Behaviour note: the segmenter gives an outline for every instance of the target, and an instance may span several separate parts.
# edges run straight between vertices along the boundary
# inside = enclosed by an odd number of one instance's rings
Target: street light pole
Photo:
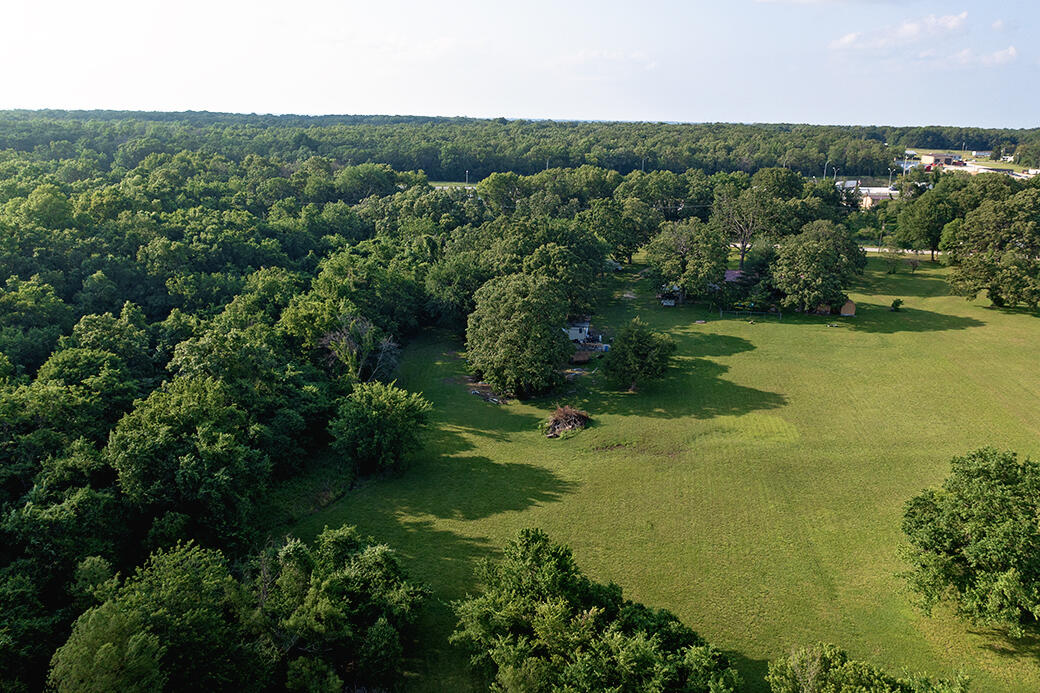
[[[829,164],[829,157],[826,161],[823,171],[823,174],[822,176],[825,180],[826,175],[826,171]]]

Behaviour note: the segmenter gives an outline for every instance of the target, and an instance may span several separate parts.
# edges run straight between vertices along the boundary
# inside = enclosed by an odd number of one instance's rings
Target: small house
[[[851,300],[847,300],[840,310],[840,315],[844,317],[854,317],[856,313],[856,307],[855,303]]]
[[[588,318],[569,322],[564,331],[568,336],[568,339],[573,342],[584,342],[590,339],[590,330],[591,324]]]

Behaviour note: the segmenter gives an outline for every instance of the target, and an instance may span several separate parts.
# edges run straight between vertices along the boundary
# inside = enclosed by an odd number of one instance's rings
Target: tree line
[[[528,175],[551,167],[574,168],[587,164],[628,173],[635,170],[669,170],[678,173],[693,168],[710,173],[785,167],[809,176],[828,177],[836,166],[845,175],[887,175],[894,159],[901,158],[906,148],[995,150],[1017,155],[1020,163],[1039,166],[1040,130],[987,129],[962,127],[823,126],[790,124],[695,124],[584,122],[390,116],[276,116],[193,112],[175,113],[52,111],[0,111],[0,149],[14,149],[47,158],[65,158],[69,152],[88,150],[112,164],[131,169],[152,153],[172,154],[185,149],[219,152],[238,161],[251,154],[277,157],[296,162],[318,155],[349,163],[385,163],[398,170],[422,170],[434,180],[481,179],[496,171]]]

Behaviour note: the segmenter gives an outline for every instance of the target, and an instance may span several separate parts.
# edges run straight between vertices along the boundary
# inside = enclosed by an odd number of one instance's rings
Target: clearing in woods
[[[841,644],[853,655],[898,670],[905,667],[938,675],[965,670],[978,691],[1040,691],[1040,646],[1035,640],[1014,642],[969,626],[943,611],[927,617],[913,608],[900,579],[901,512],[907,498],[946,476],[950,457],[987,444],[1040,455],[1040,319],[949,296],[941,267],[925,262],[917,273],[885,274],[885,263],[872,258],[867,274],[853,292],[858,317],[847,319],[793,315],[752,324],[695,306],[661,308],[633,268],[615,275],[614,299],[594,321],[599,327],[616,328],[636,314],[678,341],[677,363],[664,380],[635,393],[611,391],[595,375],[578,378],[547,399],[495,406],[472,394],[456,377],[464,373],[458,342],[442,334],[428,333],[406,348],[399,384],[422,393],[435,404],[433,429],[425,452],[400,476],[367,481],[327,507],[299,519],[290,529],[308,540],[325,526],[350,523],[399,550],[411,574],[435,590],[422,626],[420,651],[409,653],[415,690],[476,690],[463,656],[446,643],[454,622],[447,604],[474,589],[473,568],[524,527],[537,526],[573,548],[578,564],[597,580],[618,582],[632,599],[669,609],[733,657],[751,690],[765,690],[766,661],[792,648],[820,640]],[[593,426],[572,436],[550,441],[538,427],[557,403],[577,406],[593,416]],[[905,300],[900,313],[887,310],[895,297]]]

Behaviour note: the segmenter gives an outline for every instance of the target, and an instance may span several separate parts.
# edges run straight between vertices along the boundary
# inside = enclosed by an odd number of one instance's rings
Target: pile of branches
[[[566,405],[562,407],[558,406],[549,419],[545,426],[545,433],[547,437],[552,438],[559,437],[561,433],[568,431],[583,429],[591,419],[590,415],[585,411]]]

